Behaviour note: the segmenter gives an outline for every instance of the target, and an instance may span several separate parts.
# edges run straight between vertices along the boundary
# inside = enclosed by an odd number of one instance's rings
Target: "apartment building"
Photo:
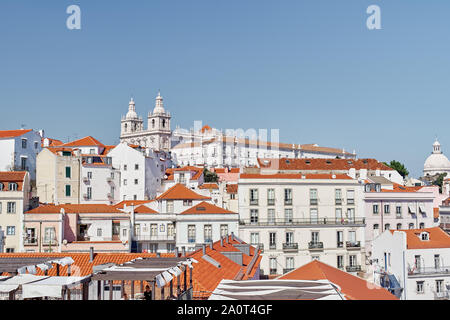
[[[115,207],[103,204],[61,204],[59,205],[50,204],[42,205],[24,213],[24,220],[25,236],[24,246],[25,252],[88,252],[92,246],[96,252],[130,252],[130,218],[129,214],[115,208]]]
[[[443,299],[448,300],[450,292],[450,236],[437,226],[432,228],[404,230],[387,230],[378,237],[373,240],[373,248],[372,255],[375,268],[375,282],[383,286],[387,286],[383,276],[387,274],[395,276],[400,286],[402,300],[438,300]]]
[[[241,174],[238,185],[238,195],[240,220],[239,233],[240,238],[253,245],[258,245],[263,249],[261,269],[266,276],[274,276],[286,273],[315,259],[354,274],[364,272],[365,259],[363,195],[363,185],[347,175],[321,174],[261,174]]]
[[[24,211],[28,210],[29,208],[31,197],[30,174],[26,171],[20,172],[0,172],[0,227],[4,232],[5,237],[3,243],[4,251],[9,253],[22,251],[23,247],[23,225]]]

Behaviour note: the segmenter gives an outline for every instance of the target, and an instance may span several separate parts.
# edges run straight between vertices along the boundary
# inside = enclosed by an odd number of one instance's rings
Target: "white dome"
[[[433,153],[426,160],[424,165],[424,169],[428,169],[437,170],[435,169],[444,170],[450,170],[450,162],[447,157],[443,154]]]

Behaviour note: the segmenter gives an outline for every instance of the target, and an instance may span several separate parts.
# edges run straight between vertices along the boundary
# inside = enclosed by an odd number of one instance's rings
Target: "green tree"
[[[441,173],[443,174],[439,174],[439,175],[435,181],[434,180],[432,184],[435,185],[439,186],[439,189],[442,194],[442,187],[444,178],[447,176],[447,173]]]
[[[204,176],[204,182],[207,183],[217,183],[218,181],[218,177],[216,173],[210,171],[206,168],[205,167],[203,172]]]
[[[403,164],[395,160],[392,160],[389,164],[385,162],[384,163],[384,164],[397,171],[404,178],[409,175],[409,171],[407,169]]]

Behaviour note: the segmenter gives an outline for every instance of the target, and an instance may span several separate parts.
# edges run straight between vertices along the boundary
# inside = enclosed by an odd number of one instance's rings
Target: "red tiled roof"
[[[215,183],[205,183],[201,185],[200,184],[199,189],[219,189],[218,185]]]
[[[392,171],[393,169],[374,159],[324,159],[320,158],[296,159],[291,158],[269,159],[265,159],[259,158],[258,161],[259,167],[263,169],[284,170],[344,170],[348,171],[351,167],[357,170],[363,169],[372,170],[387,170]]]
[[[47,139],[49,140],[49,147],[53,147],[62,145],[64,143],[61,141],[56,139],[46,138],[42,138],[41,141],[41,147],[44,147],[44,140]]]
[[[198,194],[181,184],[176,184],[156,198],[156,200],[197,200],[210,199],[212,198],[208,197]]]
[[[150,208],[145,205],[142,205],[138,207],[134,210],[135,213],[144,214],[157,214],[158,212]]]
[[[5,172],[0,172],[0,181],[3,185],[3,189],[0,191],[9,191],[9,184],[10,182],[14,183],[13,182],[17,183],[17,191],[23,191],[23,183],[27,172],[23,171],[7,171]]]
[[[200,131],[203,133],[207,131],[211,131],[212,129],[210,126],[206,125],[205,126],[204,125]]]
[[[214,205],[203,201],[195,206],[192,207],[180,213],[183,214],[235,214],[235,212],[230,211]]]
[[[113,206],[104,204],[62,204],[60,205],[48,204],[46,205],[42,205],[25,213],[30,214],[41,214],[56,213],[60,213],[62,208],[66,213],[124,213]]]
[[[62,147],[56,146],[58,147],[47,147],[46,149],[53,153],[58,155],[59,152],[70,152],[72,157],[73,155],[74,157],[74,152],[72,151],[76,150],[72,148]]]
[[[317,260],[313,260],[313,261],[278,278],[280,279],[293,280],[327,280],[339,286],[346,298],[350,300],[399,300],[395,296],[385,289],[379,286],[369,282],[363,279],[340,270]]]
[[[119,209],[123,209],[126,204],[127,207],[132,206],[136,206],[152,202],[153,200],[124,200],[114,205],[115,208]]]
[[[96,146],[105,147],[103,144],[91,136],[88,136],[81,139],[76,140],[65,144],[62,146]]]
[[[381,189],[381,192],[416,192],[422,189],[424,187],[422,186],[413,186],[407,187],[409,186],[403,186],[399,184],[395,183],[393,183],[393,189]]]
[[[226,191],[227,193],[231,193],[236,194],[238,191],[238,184],[227,184],[226,187]]]
[[[437,207],[438,208],[433,208],[433,215],[434,219],[439,219],[440,215],[439,214],[439,208]]]
[[[338,174],[334,175],[330,174],[307,174],[303,175],[299,174],[288,173],[286,174],[241,174],[239,179],[303,179],[304,176],[306,180],[307,179],[324,179],[343,180],[341,179],[348,180],[353,180],[350,176],[343,174]]]
[[[13,138],[21,136],[27,133],[33,131],[30,129],[26,129],[28,130],[22,129],[20,130],[4,130],[0,131],[0,139],[7,138]]]
[[[166,180],[174,180],[174,173],[175,171],[188,172],[194,172],[193,176],[189,179],[192,180],[198,180],[201,176],[203,173],[203,168],[191,166],[184,166],[186,167],[176,168],[170,168],[166,169],[166,175],[168,176]]]
[[[398,230],[389,230],[392,234],[396,231],[406,232],[407,244],[407,249],[421,249],[444,248],[450,248],[450,235],[449,235],[439,227],[435,227],[431,228],[420,229]],[[420,235],[423,232],[429,232],[429,240],[421,240]]]

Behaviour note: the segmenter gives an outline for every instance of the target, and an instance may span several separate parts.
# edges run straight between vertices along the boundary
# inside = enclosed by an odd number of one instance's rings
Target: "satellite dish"
[[[62,243],[65,245],[67,245],[68,242],[65,238]]]

